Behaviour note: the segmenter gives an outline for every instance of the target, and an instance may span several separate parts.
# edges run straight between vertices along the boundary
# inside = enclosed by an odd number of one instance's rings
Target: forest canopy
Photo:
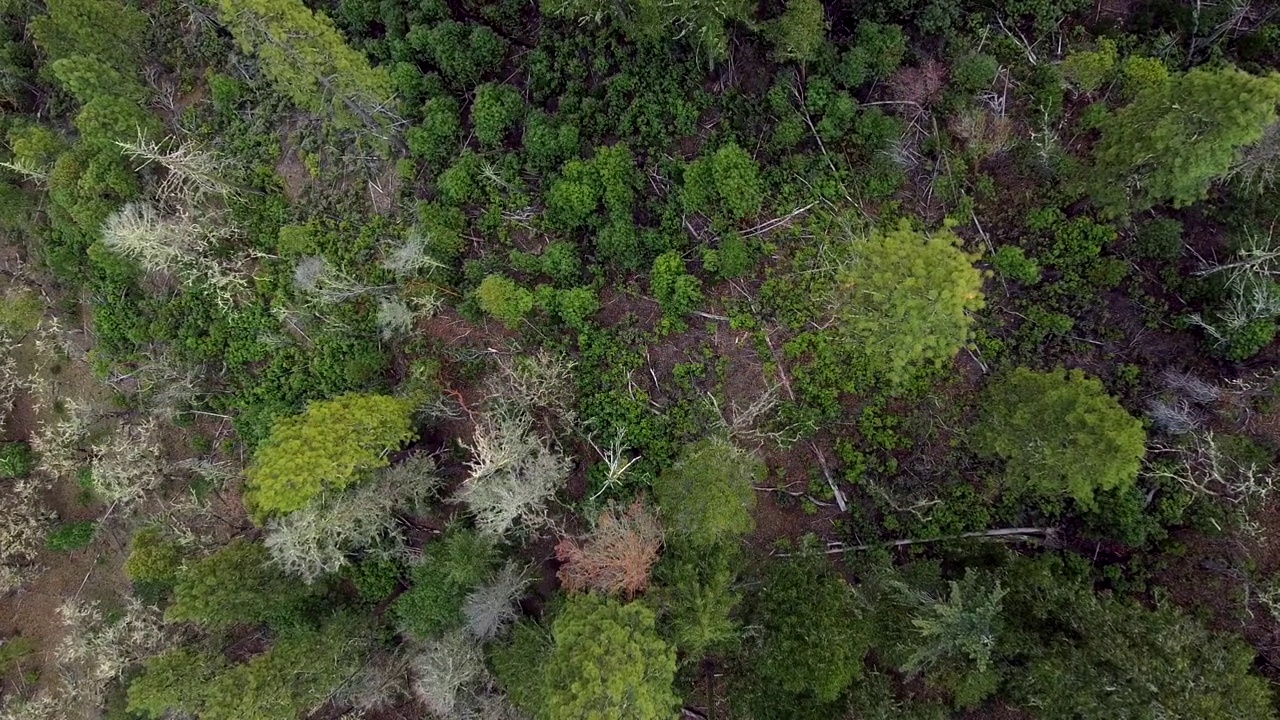
[[[0,0],[0,720],[387,720],[672,720],[1263,720],[1280,717],[1280,558],[1276,545],[1280,394],[1280,13],[1267,2],[1028,0],[634,0]]]

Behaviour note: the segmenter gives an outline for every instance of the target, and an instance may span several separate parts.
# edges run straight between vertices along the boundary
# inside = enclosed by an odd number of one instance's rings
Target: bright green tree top
[[[322,13],[313,12],[300,0],[217,0],[216,6],[223,21],[243,50],[257,55],[265,74],[279,90],[301,108],[325,117],[333,117],[343,126],[374,126],[385,124],[394,114],[391,107],[393,92],[390,76],[385,69],[372,67],[365,56],[348,45],[332,21]]]
[[[555,644],[545,664],[545,703],[537,716],[543,720],[666,720],[672,718],[679,701],[672,688],[676,666],[675,652],[656,634],[654,613],[639,603],[622,604],[614,600],[588,594],[571,597],[551,628]]]
[[[1128,189],[1140,208],[1167,201],[1180,208],[1204,198],[1212,181],[1228,173],[1240,149],[1261,139],[1264,130],[1277,120],[1276,104],[1280,99],[1280,73],[1261,77],[1230,67],[1212,70],[1198,68],[1141,89],[1134,100],[1105,120],[1100,128],[1102,135],[1095,151],[1096,164],[1091,182],[1100,197],[1117,202],[1121,199],[1107,196],[1121,186]]]
[[[363,479],[371,471],[388,465],[388,454],[413,438],[412,406],[408,401],[387,396],[352,393],[310,405],[302,414],[279,420],[266,441],[259,447],[247,472],[246,502],[259,522],[272,514],[285,514],[301,508],[322,492],[339,491]]]
[[[665,470],[654,483],[654,491],[664,523],[669,531],[695,544],[705,546],[746,534],[755,526],[751,514],[756,504],[754,485],[763,481],[765,465],[753,456],[722,440],[705,440],[685,447],[675,464]]]
[[[1007,479],[1049,494],[1068,494],[1084,505],[1091,505],[1095,490],[1131,486],[1136,479],[1145,449],[1145,432],[1140,421],[1129,414],[1115,399],[1106,393],[1100,381],[1087,377],[1080,370],[1040,372],[1019,368],[987,390],[984,401],[984,413],[973,435],[978,452],[1006,460]]]
[[[854,241],[851,258],[839,277],[838,315],[849,333],[863,343],[877,370],[890,384],[904,381],[916,366],[931,364],[939,365],[952,359],[969,339],[972,320],[970,313],[983,307],[982,274],[973,264],[977,257],[962,251],[960,238],[947,227],[931,233],[915,231],[905,219],[894,230],[872,232],[868,237]]]
[[[776,35],[777,53],[784,60],[810,61],[816,56],[824,41],[827,25],[824,15],[824,9],[820,0],[789,0],[784,14],[778,19],[775,31]]]

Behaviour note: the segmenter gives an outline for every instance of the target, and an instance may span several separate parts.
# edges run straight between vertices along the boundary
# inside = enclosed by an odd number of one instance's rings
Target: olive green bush
[[[542,705],[533,712],[541,720],[596,717],[603,718],[625,717],[640,720],[664,720],[672,716],[679,701],[672,688],[676,667],[675,652],[656,634],[654,614],[638,602],[624,604],[586,593],[570,598],[551,626],[552,644],[543,669]]]
[[[738,145],[731,143],[722,147],[712,154],[694,161],[685,170],[682,194],[687,209],[714,215],[721,215],[732,220],[744,220],[760,212],[763,196],[763,188],[756,161]]]
[[[974,447],[984,455],[1004,460],[1004,480],[1012,485],[1051,495],[1069,495],[1085,507],[1092,505],[1094,491],[1129,488],[1136,480],[1145,451],[1146,435],[1140,420],[1133,417],[1103,388],[1102,383],[1078,370],[1040,372],[1018,367],[989,386],[981,401],[982,417],[973,432]]]
[[[1181,208],[1205,197],[1212,182],[1228,173],[1241,149],[1258,141],[1266,128],[1276,121],[1276,104],[1280,99],[1280,74],[1257,76],[1232,67],[1213,70],[1196,68],[1139,91],[1133,101],[1105,118],[1100,126],[1101,137],[1095,149],[1093,167],[1089,169],[1088,183],[1101,203],[1117,213],[1127,202],[1137,211],[1164,201]]]
[[[755,486],[763,482],[766,469],[761,461],[724,440],[710,439],[685,446],[673,465],[662,471],[653,484],[654,495],[667,530],[676,537],[699,546],[711,546],[725,542],[732,542],[754,528],[752,513],[756,504]]]
[[[266,548],[260,543],[236,540],[208,556],[185,567],[178,573],[173,602],[167,609],[166,618],[171,621],[192,622],[213,629],[221,629],[238,624],[260,624],[287,625],[293,623],[301,606],[309,598],[311,591],[272,565]]]

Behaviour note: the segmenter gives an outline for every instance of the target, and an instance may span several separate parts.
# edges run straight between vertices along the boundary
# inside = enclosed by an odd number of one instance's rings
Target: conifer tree
[[[335,120],[340,127],[365,126],[372,129],[386,127],[395,117],[391,78],[384,69],[371,67],[368,58],[348,45],[332,21],[325,15],[312,11],[300,0],[218,0],[217,7],[224,22],[243,50],[257,56],[267,77],[300,108]]]
[[[1212,182],[1228,173],[1243,149],[1261,139],[1266,128],[1277,121],[1276,103],[1280,101],[1280,74],[1256,76],[1232,67],[1217,69],[1198,68],[1141,89],[1132,102],[1103,121],[1090,183],[1099,199],[1115,208],[1124,200],[1115,194],[1121,187],[1129,193],[1136,210],[1164,201],[1180,208],[1204,198]]]
[[[258,450],[247,473],[246,502],[260,521],[272,515],[289,513],[304,507],[321,492],[341,490],[367,477],[370,472],[389,464],[389,454],[413,437],[411,422],[412,406],[408,401],[387,396],[352,393],[311,405],[302,414],[277,421],[268,438]]]

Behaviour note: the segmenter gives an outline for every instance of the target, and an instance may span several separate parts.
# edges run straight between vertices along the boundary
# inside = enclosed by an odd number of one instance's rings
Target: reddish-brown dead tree
[[[596,590],[629,598],[647,589],[651,569],[658,558],[662,542],[662,532],[659,519],[640,499],[623,511],[614,507],[602,513],[594,530],[580,539],[565,537],[555,547],[556,556],[563,564],[557,575],[568,592]]]

